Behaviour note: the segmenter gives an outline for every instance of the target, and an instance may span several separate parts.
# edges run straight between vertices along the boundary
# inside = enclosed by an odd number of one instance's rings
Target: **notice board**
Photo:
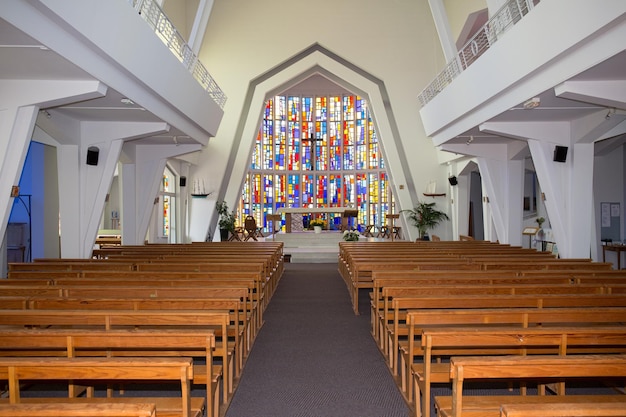
[[[621,241],[620,236],[621,227],[620,222],[621,209],[619,202],[601,202],[601,240],[611,240],[615,242]]]

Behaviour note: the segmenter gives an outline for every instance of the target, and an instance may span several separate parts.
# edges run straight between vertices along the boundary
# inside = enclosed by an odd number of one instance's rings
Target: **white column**
[[[493,240],[498,240],[502,243],[522,246],[523,192],[523,179],[524,165],[522,160],[513,160],[505,161],[477,158],[484,189],[484,199],[486,235],[486,239]],[[488,213],[491,217],[495,231],[489,230]]]
[[[188,41],[189,45],[194,53],[198,55],[203,42],[204,36],[213,5],[214,0],[199,0],[198,8]]]
[[[429,0],[429,4],[444,55],[447,63],[455,59],[456,59],[457,53],[456,43],[453,38],[452,35],[444,4],[442,0]]]

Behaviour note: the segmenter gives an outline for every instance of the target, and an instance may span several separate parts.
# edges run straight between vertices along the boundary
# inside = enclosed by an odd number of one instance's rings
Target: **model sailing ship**
[[[203,179],[201,183],[199,179],[195,179],[194,181],[191,195],[194,197],[203,198],[208,196],[212,193],[207,193],[206,190],[204,181]]]

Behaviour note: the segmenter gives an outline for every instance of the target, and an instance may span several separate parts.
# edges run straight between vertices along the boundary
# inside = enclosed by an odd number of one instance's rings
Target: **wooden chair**
[[[251,215],[247,215],[244,222],[244,227],[246,234],[244,241],[248,241],[248,240],[252,239],[257,242],[257,236],[259,236],[258,230],[255,218]]]
[[[240,227],[235,227],[234,231],[229,238],[228,241],[242,241],[245,234],[244,228]]]
[[[375,226],[372,224],[368,225],[367,225],[363,234],[366,237],[374,237],[374,234],[373,234],[375,230],[374,231]]]

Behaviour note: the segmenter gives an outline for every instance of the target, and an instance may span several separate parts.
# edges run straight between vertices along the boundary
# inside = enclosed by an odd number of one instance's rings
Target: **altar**
[[[337,213],[342,215],[342,223],[344,218],[344,213],[350,212],[347,214],[358,213],[355,209],[351,208],[341,207],[298,208],[290,208],[282,207],[277,210],[277,214],[285,214],[285,232],[290,233],[294,230],[298,229],[301,230],[296,224],[302,225],[302,215],[307,214]],[[330,221],[327,226],[327,229],[330,225]]]

